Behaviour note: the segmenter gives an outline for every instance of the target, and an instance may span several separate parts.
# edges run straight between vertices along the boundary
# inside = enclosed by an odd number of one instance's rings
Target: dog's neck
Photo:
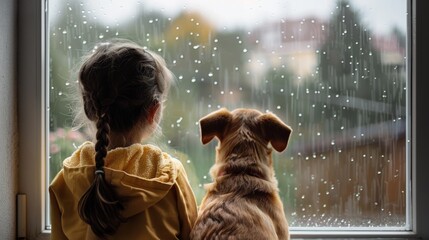
[[[244,196],[244,195],[248,196],[253,195],[258,198],[266,195],[267,194],[271,194],[277,191],[277,182],[269,166],[260,164],[241,164],[246,162],[238,160],[232,164],[230,163],[216,164],[214,167],[217,169],[212,172],[214,178],[214,182],[206,185],[206,189],[210,192],[216,192],[219,194],[225,194],[232,193]]]
[[[257,148],[249,146],[250,147],[244,147],[234,148],[230,151],[225,151],[224,149],[220,148],[217,149],[217,158],[216,163],[212,171],[212,175],[214,178],[219,177],[224,177],[241,175],[245,175],[262,179],[270,181],[272,179],[273,175],[271,167],[272,160],[271,157],[271,151],[267,148]]]
[[[270,169],[261,162],[261,161],[256,159],[252,156],[246,156],[238,157],[238,156],[234,159],[229,159],[224,162],[219,169],[217,176],[236,175],[247,175],[259,178],[268,180],[269,176],[267,176],[267,170]]]

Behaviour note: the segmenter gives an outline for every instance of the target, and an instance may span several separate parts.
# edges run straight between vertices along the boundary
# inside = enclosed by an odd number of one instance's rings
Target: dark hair
[[[84,112],[88,119],[96,123],[97,128],[95,150],[95,177],[90,187],[80,200],[78,207],[79,214],[82,220],[91,226],[92,231],[99,237],[103,237],[114,234],[119,226],[124,220],[120,213],[122,206],[116,195],[104,178],[104,162],[109,144],[109,135],[111,131],[121,133],[131,130],[137,123],[147,120],[148,110],[156,104],[162,103],[168,91],[172,75],[166,67],[163,59],[157,55],[146,50],[134,43],[123,40],[114,40],[114,41],[98,44],[92,51],[81,66],[79,73],[79,85],[82,96]]]

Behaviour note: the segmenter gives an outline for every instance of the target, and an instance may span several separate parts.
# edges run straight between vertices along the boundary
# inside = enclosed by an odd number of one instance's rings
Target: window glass
[[[200,141],[198,120],[209,112],[225,107],[231,110],[240,107],[256,108],[262,111],[275,113],[294,129],[287,151],[280,153],[273,152],[275,171],[289,224],[294,228],[311,227],[353,229],[383,229],[406,230],[411,227],[408,219],[409,187],[407,182],[409,141],[407,135],[408,112],[407,43],[407,2],[403,0],[341,0],[319,1],[315,0],[249,1],[205,1],[137,0],[105,1],[49,0],[49,77],[47,81],[49,90],[49,182],[61,168],[61,162],[73,152],[83,141],[91,139],[87,128],[74,129],[73,116],[75,108],[72,100],[76,94],[76,73],[82,56],[94,47],[95,43],[117,37],[130,39],[164,57],[177,80],[167,100],[162,123],[163,136],[150,140],[181,161],[186,168],[191,184],[199,202],[204,194],[204,184],[212,181],[208,171],[214,162],[216,142],[203,146]]]

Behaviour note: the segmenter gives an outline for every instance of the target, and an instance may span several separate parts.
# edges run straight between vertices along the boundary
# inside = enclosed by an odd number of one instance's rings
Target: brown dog
[[[250,109],[238,109],[230,112],[224,108],[208,115],[200,120],[201,135],[203,144],[209,143],[215,136],[220,140],[217,150],[216,161],[210,172],[214,182],[205,186],[207,191],[199,210],[199,215],[191,234],[192,240],[237,239],[242,240],[246,239],[261,240],[289,239],[288,225],[285,217],[282,203],[278,193],[277,183],[272,165],[271,150],[268,146],[269,142],[273,148],[280,152],[285,149],[292,130],[278,118],[270,113],[264,114],[258,111]]]

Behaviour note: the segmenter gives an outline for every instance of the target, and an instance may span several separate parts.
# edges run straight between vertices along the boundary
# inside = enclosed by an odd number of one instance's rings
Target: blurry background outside
[[[81,58],[99,42],[118,37],[132,40],[164,57],[178,80],[167,100],[162,123],[163,137],[150,140],[175,157],[181,160],[187,171],[191,184],[199,203],[204,193],[203,185],[211,181],[208,171],[215,159],[215,141],[204,147],[200,142],[198,120],[209,112],[225,107],[231,110],[240,107],[249,107],[276,114],[294,129],[287,151],[274,154],[274,167],[289,224],[293,227],[307,227],[363,229],[381,228],[404,230],[409,228],[408,212],[407,151],[408,82],[406,64],[407,4],[405,0],[348,1],[344,0],[269,1],[253,0],[212,1],[130,0],[115,1],[101,0],[84,1],[72,0],[50,0],[48,9],[49,61],[49,181],[57,174],[63,161],[83,142],[91,139],[86,129],[73,130],[73,104],[70,100],[76,89],[76,74]]]

